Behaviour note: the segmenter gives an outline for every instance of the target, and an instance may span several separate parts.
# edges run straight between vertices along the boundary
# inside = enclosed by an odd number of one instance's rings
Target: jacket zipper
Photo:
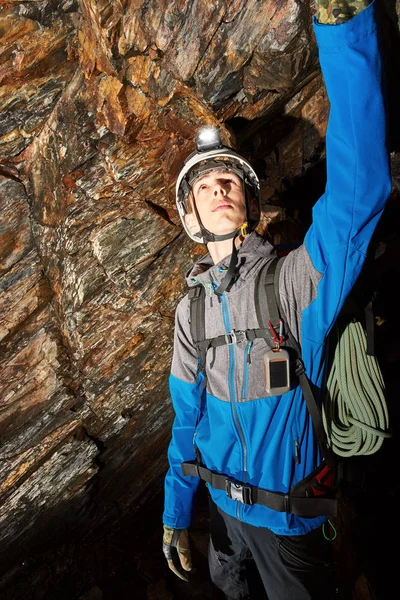
[[[240,424],[239,418],[237,413],[235,387],[235,364],[236,360],[234,344],[228,345],[229,351],[229,360],[228,383],[230,402],[232,409],[235,424],[242,444],[243,456],[243,467],[244,479],[243,483],[246,483],[247,463],[247,448],[242,428]],[[221,298],[222,302],[222,307],[223,319],[226,333],[230,333],[232,330],[230,320],[228,301],[226,294],[224,292]],[[237,516],[238,520],[241,520],[241,509],[240,502],[238,502],[237,511]]]
[[[251,362],[250,354],[253,343],[253,340],[249,340],[245,348],[244,355],[244,372],[243,376],[242,395],[242,400],[247,400],[248,388],[249,370],[249,366]]]

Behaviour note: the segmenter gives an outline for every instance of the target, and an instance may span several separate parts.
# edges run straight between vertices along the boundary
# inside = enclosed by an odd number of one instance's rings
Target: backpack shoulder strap
[[[257,318],[260,328],[267,328],[269,320],[275,329],[278,327],[280,318],[274,284],[275,278],[275,274],[280,258],[276,257],[271,261],[267,263],[260,269],[255,287],[255,305]]]
[[[201,372],[205,374],[206,359],[207,349],[205,333],[205,291],[203,286],[200,284],[189,289],[188,297],[190,305],[190,328],[192,339],[198,355],[198,373]]]
[[[205,292],[203,286],[199,284],[189,289],[188,296],[190,304],[190,329],[194,345],[205,339],[205,304],[204,300],[205,296]]]
[[[332,468],[335,466],[336,462],[333,454],[330,448],[323,423],[321,411],[316,402],[312,388],[305,371],[304,365],[302,360],[301,349],[298,343],[294,337],[286,321],[282,305],[280,301],[279,288],[279,278],[281,269],[286,256],[276,258],[261,269],[256,286],[255,295],[256,311],[260,326],[266,325],[267,315],[273,327],[277,330],[281,318],[284,323],[284,331],[285,343],[294,350],[295,356],[295,374],[298,378],[306,403],[320,447],[326,463]]]

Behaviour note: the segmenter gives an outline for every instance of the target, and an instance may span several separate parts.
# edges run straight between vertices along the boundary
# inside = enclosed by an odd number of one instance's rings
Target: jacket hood
[[[238,249],[238,253],[239,275],[235,284],[236,290],[245,284],[248,277],[260,259],[264,259],[269,257],[273,258],[277,255],[275,249],[270,243],[255,232],[251,232],[244,240]],[[226,257],[216,264],[214,264],[209,253],[208,253],[189,268],[186,274],[187,286],[192,287],[199,283],[203,285],[207,288],[214,283],[218,285],[222,280],[229,266],[231,254]]]

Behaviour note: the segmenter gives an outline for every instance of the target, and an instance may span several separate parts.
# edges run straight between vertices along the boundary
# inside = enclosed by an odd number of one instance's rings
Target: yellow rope
[[[358,322],[352,322],[341,328],[336,324],[338,339],[324,397],[322,411],[324,427],[332,449],[336,455],[344,457],[373,454],[382,446],[383,439],[392,436],[388,431],[389,419],[385,395],[385,387],[381,371],[376,357],[367,355],[366,350],[366,336],[363,326]]]

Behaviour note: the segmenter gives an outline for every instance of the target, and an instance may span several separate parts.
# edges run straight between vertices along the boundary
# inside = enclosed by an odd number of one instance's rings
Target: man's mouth
[[[219,203],[212,211],[212,212],[216,212],[216,211],[228,209],[232,208],[232,205],[228,203],[224,202],[225,203]]]

